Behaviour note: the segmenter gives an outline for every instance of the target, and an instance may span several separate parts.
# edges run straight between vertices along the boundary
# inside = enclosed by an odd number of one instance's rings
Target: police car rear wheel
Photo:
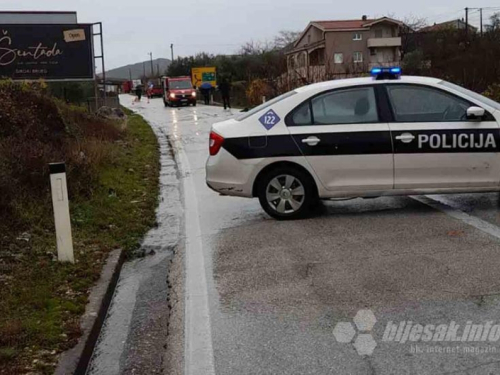
[[[280,168],[267,173],[261,180],[258,192],[260,203],[264,210],[271,216],[278,219],[296,219],[306,216],[309,212],[315,200],[313,183],[307,175],[301,171],[293,168]]]

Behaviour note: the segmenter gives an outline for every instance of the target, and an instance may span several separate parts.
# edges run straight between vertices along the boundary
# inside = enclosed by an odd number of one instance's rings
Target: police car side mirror
[[[474,106],[473,106],[467,109],[467,119],[474,120],[482,119],[485,115],[485,110],[482,108]]]

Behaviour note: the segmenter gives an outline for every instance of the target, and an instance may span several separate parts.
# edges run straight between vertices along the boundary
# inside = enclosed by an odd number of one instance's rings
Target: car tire
[[[316,205],[318,200],[316,187],[314,182],[310,176],[305,172],[297,168],[289,167],[280,167],[267,172],[261,177],[257,187],[257,191],[260,203],[265,212],[272,217],[279,220],[293,220],[307,217],[312,212],[312,208]]]

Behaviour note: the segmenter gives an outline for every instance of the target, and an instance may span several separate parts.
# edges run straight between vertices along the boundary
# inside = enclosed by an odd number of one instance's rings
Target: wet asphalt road
[[[180,173],[192,179],[196,198],[207,285],[214,374],[500,374],[500,341],[460,342],[441,341],[404,343],[382,340],[387,323],[411,322],[423,325],[458,324],[464,328],[469,321],[475,324],[500,323],[500,212],[498,194],[439,196],[420,200],[409,197],[385,197],[369,200],[326,202],[316,217],[301,221],[281,222],[270,219],[261,209],[257,200],[219,196],[206,187],[204,166],[208,155],[208,132],[212,123],[223,120],[232,114],[215,107],[164,108],[161,100],[153,100],[151,104],[142,103],[133,107],[155,126],[160,127],[175,140],[175,152],[184,154],[191,168]],[[338,342],[333,332],[338,322],[351,322],[360,309],[371,309],[377,320],[374,327],[361,327],[350,342]],[[371,355],[359,355],[358,350],[370,349],[368,334],[377,345]],[[131,96],[122,98],[124,105],[130,105]]]
[[[124,264],[122,268],[116,289],[87,372],[90,375],[145,374],[165,374],[165,349],[167,342],[169,315],[169,291],[167,280],[171,267],[170,261],[174,258],[174,252],[181,242],[183,209],[181,203],[181,193],[178,170],[167,135],[162,128],[152,126],[159,142],[161,170],[160,175],[160,185],[161,189],[157,211],[157,226],[149,231],[143,240],[139,253],[145,255]]]

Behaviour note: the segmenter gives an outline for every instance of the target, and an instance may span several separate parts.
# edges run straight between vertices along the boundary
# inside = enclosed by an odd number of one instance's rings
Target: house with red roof
[[[471,25],[466,23],[463,19],[458,19],[454,20],[440,23],[435,23],[431,26],[425,27],[419,30],[421,32],[437,32],[441,31],[460,30],[465,30],[467,27],[470,33],[475,33],[479,30],[477,28]]]
[[[311,21],[295,43],[292,49],[287,53],[288,71],[289,75],[296,75],[305,82],[315,82],[345,76],[353,76],[368,72],[374,66],[399,66],[401,58],[400,49],[402,43],[400,33],[403,24],[399,21],[387,17],[372,19],[365,16],[356,20],[337,20]]]

